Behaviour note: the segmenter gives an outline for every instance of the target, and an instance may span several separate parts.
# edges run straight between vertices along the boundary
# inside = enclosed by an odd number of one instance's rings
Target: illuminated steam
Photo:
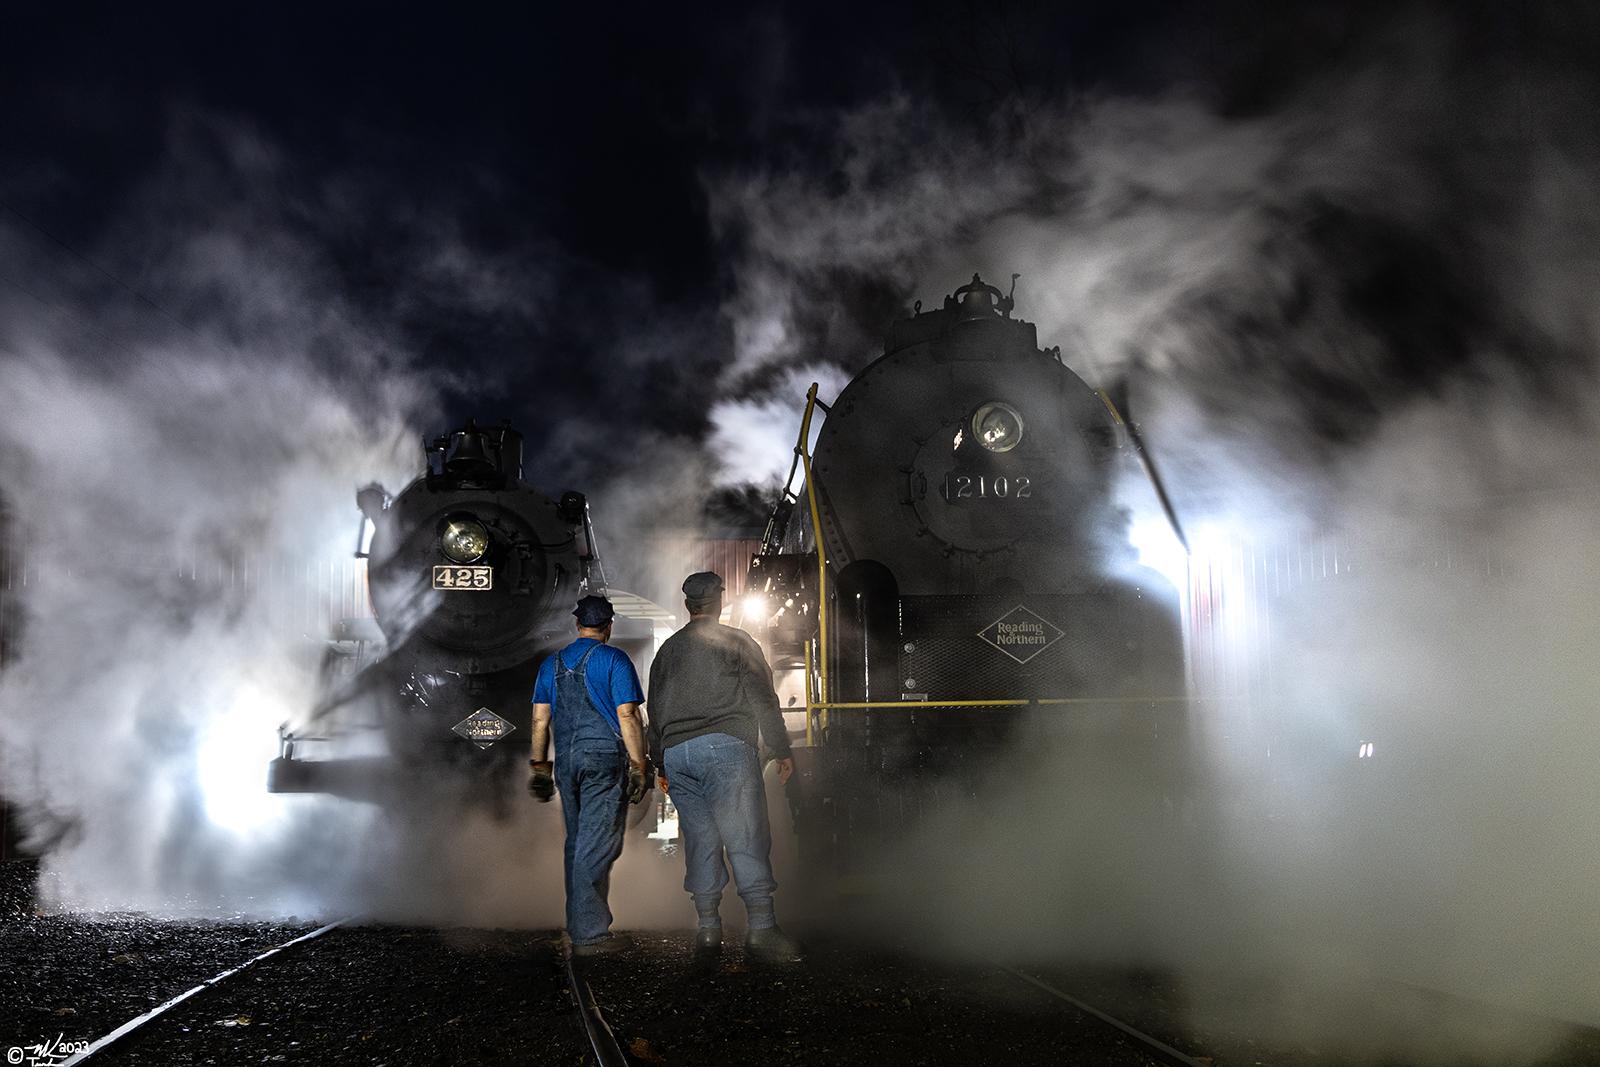
[[[1528,68],[1519,87],[1463,66],[1419,35],[1394,54],[1317,86],[1270,114],[1225,118],[1197,99],[1098,99],[1030,110],[1034,138],[1019,147],[993,132],[957,128],[908,100],[856,111],[838,122],[831,171],[750,171],[714,186],[716,218],[745,237],[740,295],[730,302],[745,367],[786,368],[830,359],[854,374],[875,352],[827,312],[874,290],[933,305],[978,270],[992,283],[1018,272],[1017,311],[1094,386],[1129,382],[1130,408],[1167,477],[1197,553],[1185,562],[1133,465],[1117,495],[1141,558],[1182,586],[1190,567],[1220,576],[1212,621],[1234,662],[1193,713],[1204,756],[1196,792],[1174,804],[1177,844],[1142,844],[1125,778],[1105,768],[1020,753],[997,793],[951,812],[884,872],[944,940],[970,951],[1166,962],[1187,967],[1380,973],[1600,1021],[1600,933],[1584,917],[1598,909],[1595,660],[1586,643],[1600,626],[1591,573],[1600,554],[1595,509],[1596,302],[1592,288],[1600,211],[1593,138],[1564,122],[1566,101],[1592,97],[1587,84]],[[1314,547],[1341,560],[1318,575],[1297,555]],[[743,467],[766,472],[765,445]]]
[[[0,292],[0,484],[28,570],[18,655],[0,676],[0,783],[42,860],[40,894],[47,907],[181,914],[349,914],[494,926],[561,924],[560,809],[513,794],[502,812],[460,806],[449,783],[409,780],[411,802],[389,808],[318,795],[269,795],[264,787],[280,724],[304,728],[331,622],[366,613],[357,562],[355,488],[375,480],[396,493],[421,470],[420,431],[440,431],[441,393],[498,386],[468,361],[435,373],[413,349],[406,329],[422,307],[517,321],[537,317],[544,263],[469,248],[445,208],[407,220],[415,245],[392,248],[392,216],[413,210],[345,178],[313,190],[281,151],[257,135],[213,117],[190,115],[178,124],[171,155],[90,254],[140,283],[137,298],[17,226],[0,226],[0,277],[30,281]],[[636,502],[640,530],[668,520],[659,500],[695,515],[705,459],[694,445],[670,439],[647,451],[676,482],[652,476],[643,460],[608,482],[593,469],[556,482],[557,448],[528,456],[540,488],[594,487],[600,505],[629,518],[630,485],[649,486]],[[630,856],[618,914],[637,925],[682,920],[688,899],[641,856]],[[330,250],[370,212],[383,216],[373,253],[391,273],[381,298],[354,299]],[[567,403],[554,437],[603,471],[636,439],[584,442],[594,422]],[[607,548],[632,535],[624,525],[602,526]],[[358,754],[382,754],[376,733]]]

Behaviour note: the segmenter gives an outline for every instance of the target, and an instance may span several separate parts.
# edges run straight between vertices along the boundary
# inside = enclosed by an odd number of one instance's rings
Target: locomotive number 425
[[[492,588],[492,566],[433,566],[433,588],[442,590],[487,591]]]
[[[1033,488],[1029,476],[993,476],[960,474],[952,472],[946,475],[943,490],[944,499],[951,501],[959,499],[1026,499],[1031,497]]]

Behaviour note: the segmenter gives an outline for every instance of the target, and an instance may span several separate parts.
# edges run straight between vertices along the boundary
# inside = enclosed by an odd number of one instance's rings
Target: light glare
[[[1140,564],[1161,573],[1178,589],[1184,589],[1188,582],[1188,557],[1169,524],[1164,517],[1134,521],[1129,532],[1129,542],[1138,552]]]
[[[285,812],[280,798],[266,791],[267,766],[277,753],[276,725],[285,717],[280,709],[258,692],[251,690],[241,695],[231,710],[215,719],[197,753],[199,779],[208,818],[216,824],[238,832],[253,831]]]

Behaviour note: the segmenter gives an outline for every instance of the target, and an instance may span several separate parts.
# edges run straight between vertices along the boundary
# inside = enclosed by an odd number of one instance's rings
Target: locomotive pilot
[[[612,867],[622,851],[628,804],[641,802],[651,784],[639,707],[643,698],[637,673],[627,654],[608,644],[615,610],[609,601],[601,596],[586,596],[575,605],[577,639],[541,664],[535,685],[530,792],[543,803],[559,788],[566,831],[564,855],[567,930],[575,955],[594,955],[626,950],[632,943],[626,935],[612,933],[608,894]],[[545,759],[553,735],[555,750],[553,763]]]
[[[724,853],[748,916],[747,952],[772,960],[797,959],[801,947],[777,927],[773,903],[775,882],[770,861],[771,836],[757,744],[759,732],[774,753],[781,783],[786,784],[793,768],[789,742],[769,668],[759,645],[744,631],[719,623],[724,585],[714,572],[689,575],[683,585],[690,622],[661,645],[651,667],[650,751],[679,814],[686,865],[685,889],[692,895],[698,915],[696,955],[711,956],[721,952],[722,935],[719,905],[729,878]]]

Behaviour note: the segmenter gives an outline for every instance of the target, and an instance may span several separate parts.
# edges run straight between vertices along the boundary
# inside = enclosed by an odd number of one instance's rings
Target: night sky
[[[710,382],[731,356],[728,323],[719,310],[735,282],[739,233],[717,232],[707,214],[707,180],[761,168],[825,174],[832,165],[827,116],[900,93],[992,137],[997,113],[1079,95],[1193,93],[1231,116],[1266,110],[1358,52],[1394,24],[1394,4],[1086,0],[1060,4],[951,1],[908,4],[493,5],[297,4],[15,5],[9,14],[0,74],[0,223],[37,247],[37,273],[105,273],[103,302],[69,299],[88,348],[122,345],[133,312],[193,325],[209,316],[204,297],[163,277],[162,229],[177,213],[190,230],[247,205],[315,249],[350,307],[386,324],[382,344],[404,351],[409,366],[447,371],[432,420],[513,417],[539,451],[550,405],[691,440],[705,432]],[[526,298],[479,302],[439,290],[418,267],[442,228]],[[1513,57],[1539,23],[1529,4],[1447,4],[1465,50]],[[222,131],[246,131],[274,154],[269,191],[236,175]],[[904,309],[900,293],[866,301],[866,336]],[[183,194],[190,171],[207,173],[200,193]],[[620,350],[650,349],[617,371]]]

